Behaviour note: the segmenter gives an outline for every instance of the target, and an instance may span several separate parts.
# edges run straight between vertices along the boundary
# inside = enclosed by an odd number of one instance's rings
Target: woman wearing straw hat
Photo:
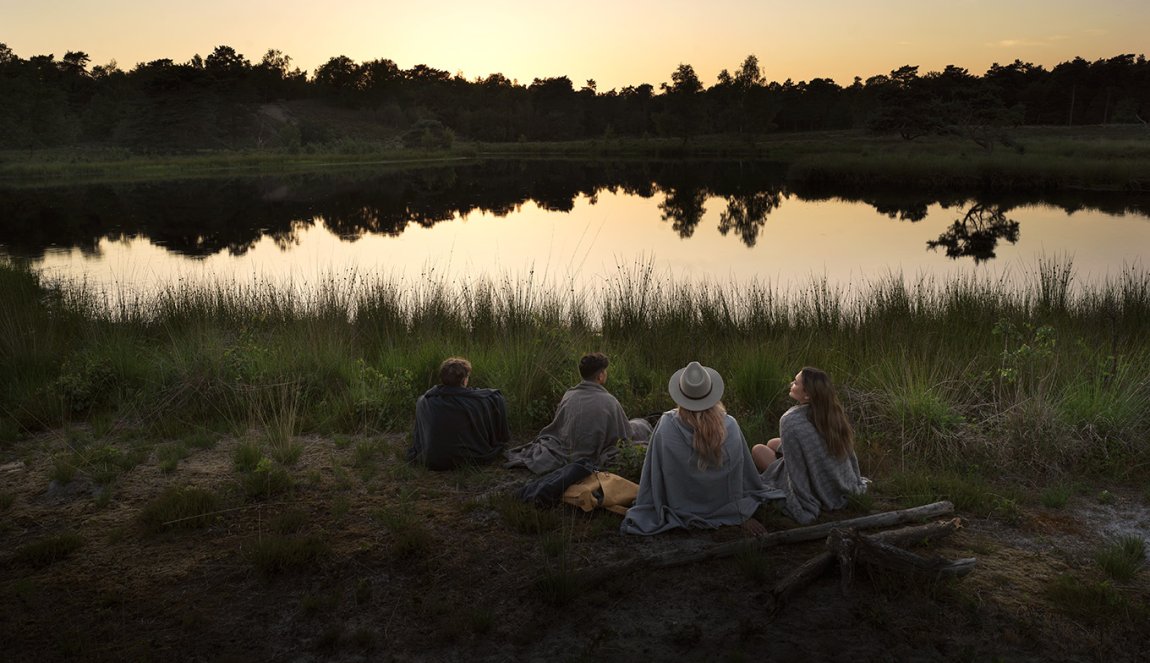
[[[744,437],[735,419],[727,414],[721,402],[725,386],[721,375],[714,369],[692,362],[669,378],[668,391],[679,408],[664,413],[654,430],[644,462],[638,495],[620,527],[623,533],[650,535],[676,528],[713,528],[725,525],[742,525],[752,534],[761,534],[766,530],[752,517],[759,505],[767,499],[782,496],[781,492],[766,489],[756,469]]]

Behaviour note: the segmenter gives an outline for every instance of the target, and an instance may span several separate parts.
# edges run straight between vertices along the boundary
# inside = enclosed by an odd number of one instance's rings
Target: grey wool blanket
[[[767,487],[785,490],[784,512],[800,524],[807,524],[815,520],[822,510],[836,510],[846,506],[848,495],[865,493],[867,481],[861,476],[857,458],[853,451],[842,459],[831,456],[823,439],[808,417],[806,405],[796,405],[787,410],[780,419],[780,435],[784,456],[770,465],[761,475]]]
[[[714,528],[724,525],[739,525],[752,516],[760,504],[769,499],[783,497],[783,492],[767,490],[756,469],[743,435],[735,419],[727,414],[722,465],[700,469],[697,455],[693,447],[693,431],[682,423],[675,410],[663,414],[653,433],[643,465],[639,491],[634,504],[628,511],[621,526],[622,533],[652,535],[676,528]]]
[[[619,439],[630,439],[629,423],[618,400],[601,385],[592,381],[585,380],[566,391],[561,399],[552,422],[542,429],[532,442],[507,451],[505,467],[526,467],[536,474],[544,474],[580,459],[588,459],[598,466],[607,465],[614,460]]]

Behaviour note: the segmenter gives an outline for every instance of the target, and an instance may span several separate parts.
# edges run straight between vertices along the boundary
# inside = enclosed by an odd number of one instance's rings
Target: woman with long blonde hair
[[[721,375],[714,369],[692,362],[671,377],[667,389],[678,407],[663,414],[652,434],[641,475],[638,494],[621,527],[622,532],[650,535],[676,528],[713,528],[723,525],[741,525],[753,535],[766,531],[752,516],[761,503],[774,495],[765,490],[737,421],[726,412],[721,401],[725,386]]]
[[[865,493],[867,480],[861,476],[854,448],[854,432],[827,373],[817,368],[803,367],[790,384],[789,396],[798,403],[786,411],[780,419],[780,437],[771,439],[766,445],[755,445],[751,453],[766,485],[786,491],[785,512],[797,521],[804,524],[813,521],[823,509],[834,510],[845,506],[849,495]]]

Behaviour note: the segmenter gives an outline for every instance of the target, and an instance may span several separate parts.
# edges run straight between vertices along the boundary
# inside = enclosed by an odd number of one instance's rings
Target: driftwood
[[[977,561],[973,558],[966,558],[952,562],[941,558],[929,559],[895,546],[855,532],[836,531],[828,539],[828,546],[841,558],[850,558],[852,567],[856,560],[879,568],[925,579],[934,579],[940,577],[961,577],[970,572]]]
[[[940,559],[930,560],[906,551],[900,547],[913,546],[948,536],[962,527],[961,520],[957,519],[887,531],[865,536],[854,531],[837,528],[828,536],[827,550],[815,556],[791,572],[772,589],[775,610],[795,595],[800,590],[828,571],[837,559],[840,565],[842,590],[848,592],[857,560],[884,569],[907,572],[924,577],[950,576],[959,577],[969,572],[976,562],[973,558],[950,562]]]
[[[626,563],[596,567],[580,574],[583,582],[592,585],[614,576],[641,569],[670,567],[733,556],[740,552],[748,550],[760,550],[784,544],[813,541],[827,537],[833,530],[846,528],[870,529],[894,526],[948,515],[954,511],[953,504],[947,500],[917,507],[785,530],[768,533],[754,538],[720,544],[698,551],[685,552],[676,551],[642,556]]]

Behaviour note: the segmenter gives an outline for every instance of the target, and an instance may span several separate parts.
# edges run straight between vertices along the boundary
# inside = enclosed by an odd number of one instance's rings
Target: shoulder
[[[792,428],[797,426],[803,427],[809,424],[807,412],[809,406],[805,405],[796,405],[788,409],[780,418],[780,428]]]

